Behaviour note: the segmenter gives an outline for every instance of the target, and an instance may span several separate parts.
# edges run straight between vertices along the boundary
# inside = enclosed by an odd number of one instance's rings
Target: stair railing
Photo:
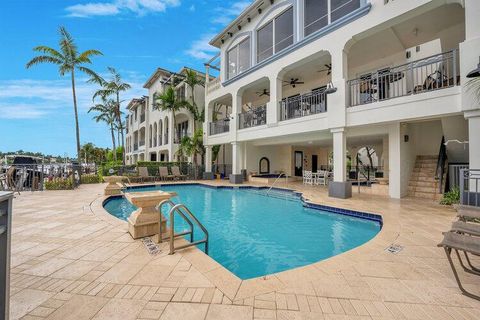
[[[447,159],[447,152],[445,143],[445,139],[442,135],[442,138],[439,152],[438,156],[436,169],[435,174],[435,179],[440,181],[439,182],[439,193],[442,194],[444,190],[443,189],[443,182],[445,174],[445,170]]]

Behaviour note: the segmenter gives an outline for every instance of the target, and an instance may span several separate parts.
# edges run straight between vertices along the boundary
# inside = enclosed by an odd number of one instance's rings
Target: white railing
[[[221,79],[222,78],[218,77],[213,80],[209,81],[211,82],[206,83],[206,89],[207,95],[212,93],[217,90],[221,88]]]

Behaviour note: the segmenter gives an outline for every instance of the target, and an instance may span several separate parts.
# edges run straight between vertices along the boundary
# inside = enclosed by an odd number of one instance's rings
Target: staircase
[[[416,159],[415,166],[412,173],[409,183],[408,192],[409,196],[419,198],[429,199],[431,200],[438,201],[442,198],[443,194],[439,192],[439,186],[440,180],[435,179],[435,173],[437,166],[437,161],[438,157],[436,156],[419,155]],[[441,179],[444,181],[446,179]]]

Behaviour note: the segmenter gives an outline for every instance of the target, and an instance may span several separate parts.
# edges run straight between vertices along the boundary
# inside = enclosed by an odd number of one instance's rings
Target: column
[[[214,176],[212,172],[212,146],[205,146],[205,171],[204,176],[203,178],[207,180],[211,180],[215,177]]]
[[[388,141],[389,143],[389,139],[388,137],[384,137],[382,142],[383,146],[382,160],[383,170],[383,178],[387,180],[389,179],[389,146]]]
[[[391,170],[389,169],[388,173],[389,183],[389,194],[391,198],[399,199],[402,197],[401,176],[401,132],[400,123],[396,123],[389,126],[388,141],[388,166]]]
[[[241,112],[242,102],[242,98],[241,93],[237,91],[232,96],[232,113],[230,116],[230,120],[229,129],[231,141],[237,141],[236,137],[239,124],[239,118],[238,114]]]
[[[169,162],[173,162],[174,160],[174,142],[173,144],[175,133],[175,123],[174,118],[172,113],[170,113],[170,115],[168,118],[168,124],[169,128],[168,137],[168,149],[169,155],[168,153]]]
[[[267,125],[271,127],[277,125],[280,117],[280,109],[279,102],[281,101],[283,93],[282,88],[283,90],[282,81],[279,77],[279,75],[274,76],[269,78],[270,86],[270,100],[267,106]]]
[[[231,143],[232,147],[232,173],[230,176],[230,183],[237,184],[239,184],[243,182],[243,177],[241,173],[242,167],[243,152],[242,148],[242,144],[236,141],[235,141]]]
[[[333,173],[334,177],[333,181],[329,185],[329,196],[332,197],[345,199],[351,197],[352,192],[352,188],[351,183],[347,181],[346,176],[346,136],[344,128],[337,128],[331,130],[333,137],[333,157],[334,165],[333,163],[334,171]]]
[[[469,112],[465,113],[465,117],[467,118],[468,122],[468,127],[469,145],[468,143],[469,151],[469,165],[470,169],[480,169],[480,110]]]

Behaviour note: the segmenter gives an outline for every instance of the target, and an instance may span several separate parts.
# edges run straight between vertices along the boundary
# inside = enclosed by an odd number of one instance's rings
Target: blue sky
[[[92,68],[99,73],[105,73],[108,66],[116,67],[133,88],[121,98],[127,100],[147,93],[141,86],[157,67],[178,71],[184,65],[203,71],[203,64],[216,51],[207,42],[244,8],[250,0],[35,0],[5,0],[0,2],[0,151],[15,151],[19,149],[55,154],[75,155],[75,134],[70,81],[69,77],[61,78],[54,65],[42,65],[26,70],[25,65],[34,55],[32,48],[38,45],[57,46],[58,40],[57,30],[60,25],[64,25],[75,38],[80,51],[88,49],[99,49],[105,56],[95,58]],[[104,124],[96,124],[87,113],[95,87],[85,83],[85,78],[80,76],[77,83],[77,91],[79,103],[81,143],[90,142],[103,147],[110,147],[109,134]]]

